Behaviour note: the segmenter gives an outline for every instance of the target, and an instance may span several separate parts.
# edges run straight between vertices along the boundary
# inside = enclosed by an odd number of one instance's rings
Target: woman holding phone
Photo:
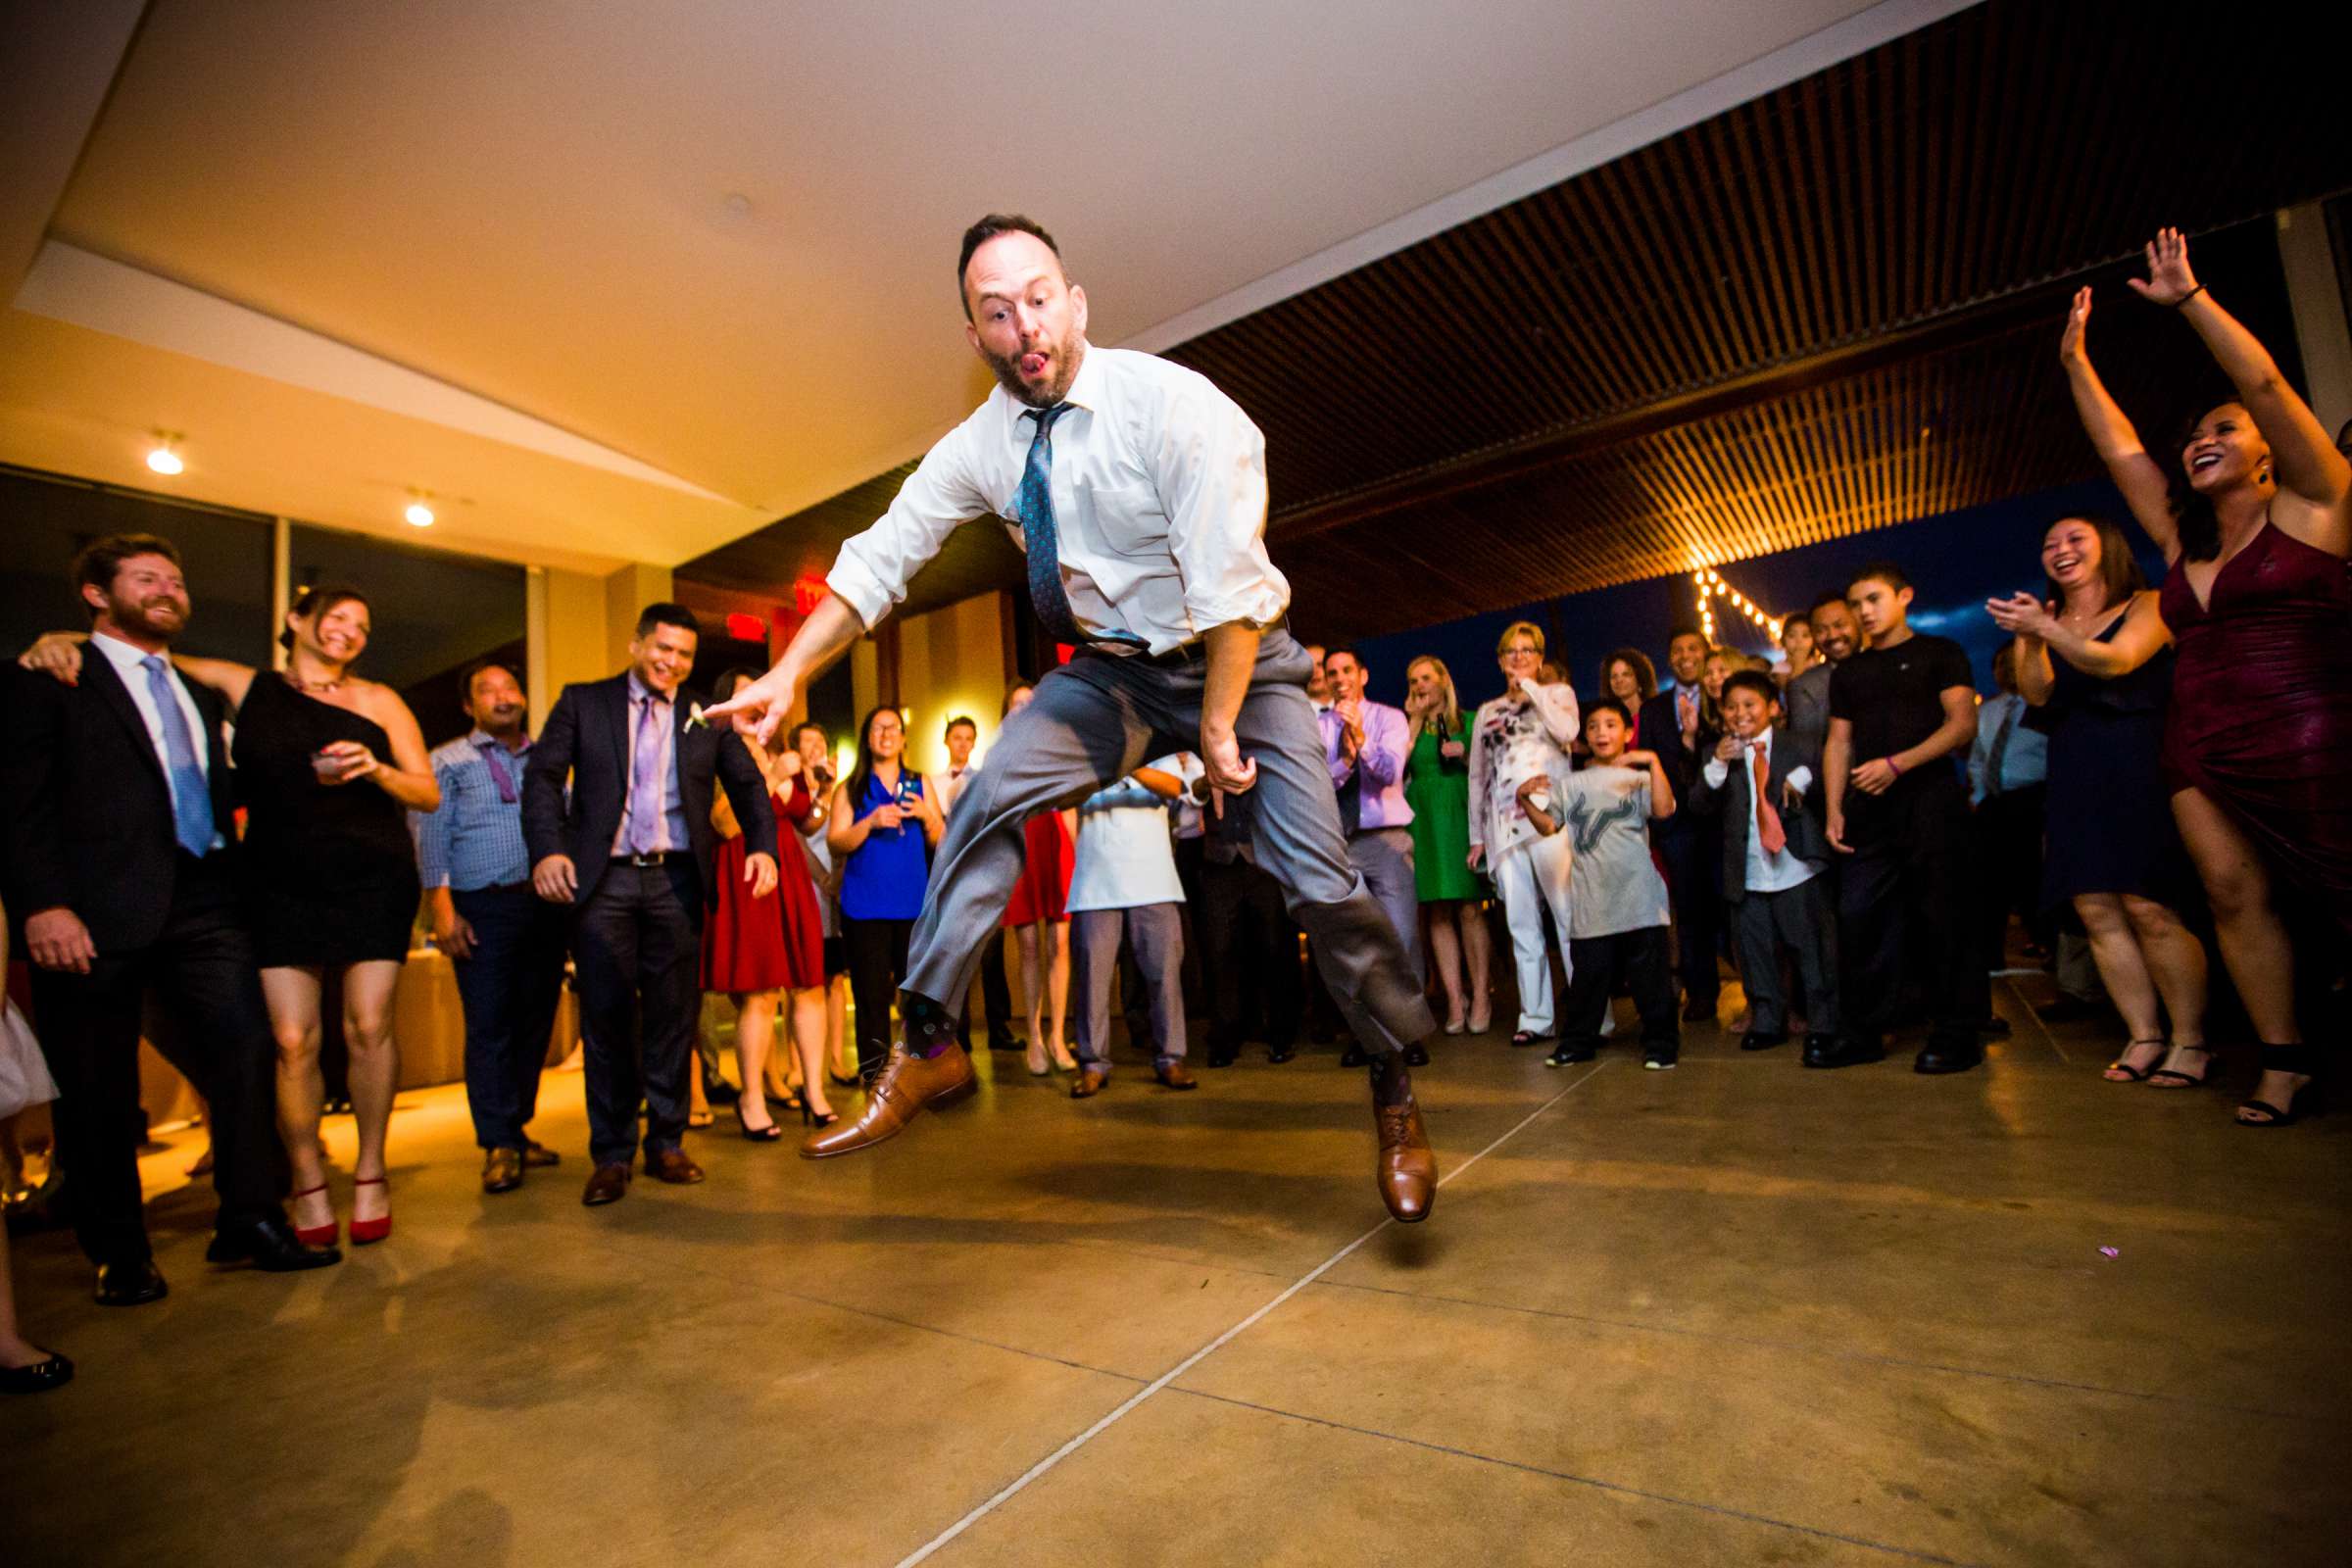
[[[945,819],[924,790],[918,772],[903,766],[905,724],[897,709],[879,706],[867,713],[860,729],[856,766],[833,797],[827,844],[844,861],[840,901],[850,968],[860,1076],[869,1084],[881,1073],[890,1049],[892,1001],[905,976],[912,926],[921,912],[928,870],[928,850],[944,834]]]

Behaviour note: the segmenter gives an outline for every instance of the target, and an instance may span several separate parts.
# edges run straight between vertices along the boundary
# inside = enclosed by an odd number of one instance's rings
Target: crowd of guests
[[[1642,648],[1611,651],[1583,698],[1530,621],[1507,626],[1495,647],[1500,693],[1468,709],[1442,660],[1409,662],[1401,710],[1372,700],[1360,651],[1314,648],[1306,688],[1349,858],[1443,1005],[1442,1039],[1494,1027],[1494,908],[1510,941],[1514,1047],[1547,1046],[1552,1067],[1594,1059],[1628,997],[1645,1068],[1676,1067],[1683,1024],[1717,1019],[1725,975],[1740,981],[1742,1051],[1800,1045],[1808,1069],[1881,1061],[1896,1030],[1923,1024],[1915,1070],[1949,1075],[1981,1064],[2013,918],[2035,950],[2084,945],[2125,1035],[2107,1078],[2179,1090],[2209,1079],[2207,931],[2261,1046],[2262,1078],[2237,1120],[2280,1128],[2311,1112],[2321,1060],[2300,1030],[2352,927],[2352,470],[2259,345],[2193,280],[2182,240],[2153,243],[2142,296],[2182,313],[2235,386],[2155,458],[2090,368],[2087,290],[2076,302],[2061,355],[2088,434],[2170,572],[2151,591],[2119,525],[2090,515],[2054,518],[2040,550],[2047,590],[1986,605],[2009,641],[1984,703],[1962,647],[1910,625],[1913,586],[1894,563],[1865,565],[1780,627],[1774,662],[1671,629],[1664,684]],[[533,737],[521,671],[485,662],[461,678],[468,732],[429,752],[400,695],[354,672],[371,633],[368,599],[356,587],[313,587],[289,611],[279,670],[175,654],[193,606],[171,541],[131,534],[93,542],[74,565],[91,629],[37,642],[10,690],[15,745],[0,765],[0,890],[31,965],[31,1020],[56,1095],[52,1179],[109,1306],[162,1298],[140,1203],[137,1045],[150,1037],[205,1097],[220,1211],[208,1260],[315,1269],[392,1233],[385,1141],[397,1071],[391,1000],[418,916],[454,967],[466,1024],[466,1093],[492,1195],[561,1158],[529,1133],[567,973],[578,1002],[592,1207],[625,1198],[634,1176],[701,1183],[684,1136],[728,1102],[743,1139],[780,1141],[779,1111],[820,1130],[883,1065],[935,845],[987,771],[970,716],[948,720],[938,768],[919,771],[898,709],[866,712],[844,778],[823,726],[805,722],[772,748],[700,719],[695,616],[672,603],[643,611],[621,673],[565,688]],[[979,974],[985,1041],[1089,1100],[1110,1087],[1113,989],[1159,1086],[1190,1091],[1189,1019],[1207,1017],[1207,1065],[1229,1067],[1252,1039],[1279,1064],[1308,1040],[1351,1036],[1258,855],[1249,796],[1214,797],[1197,758],[1176,752],[1025,826],[1023,874]],[[338,1008],[359,1143],[345,1210],[320,1146],[322,1009]],[[0,1257],[0,1388],[54,1387],[72,1365],[19,1336]],[[707,993],[729,1000],[737,1069],[730,1083],[700,1023]],[[1016,1031],[1007,972],[1017,964],[1027,1033]],[[725,698],[759,672],[737,668],[711,684]]]

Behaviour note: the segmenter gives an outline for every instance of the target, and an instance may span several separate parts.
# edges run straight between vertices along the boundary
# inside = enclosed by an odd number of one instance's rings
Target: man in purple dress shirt
[[[1334,694],[1334,705],[1320,715],[1328,767],[1338,798],[1348,857],[1396,931],[1416,975],[1420,975],[1418,898],[1410,823],[1414,815],[1404,797],[1403,777],[1409,731],[1405,713],[1396,708],[1367,700],[1363,694],[1369,671],[1353,649],[1340,648],[1326,654],[1325,666]],[[1368,1060],[1360,1046],[1351,1044],[1342,1062],[1348,1066],[1364,1065]],[[1407,1046],[1407,1062],[1421,1066],[1428,1057],[1418,1041]]]

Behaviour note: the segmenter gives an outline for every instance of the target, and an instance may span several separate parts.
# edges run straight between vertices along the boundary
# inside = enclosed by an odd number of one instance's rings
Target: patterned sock
[[[958,1021],[937,1003],[909,991],[903,991],[899,1000],[906,1051],[910,1056],[931,1057],[957,1046],[956,1031]]]

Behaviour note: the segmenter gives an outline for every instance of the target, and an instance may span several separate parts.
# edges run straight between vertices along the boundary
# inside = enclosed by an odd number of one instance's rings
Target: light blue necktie
[[[1058,560],[1058,538],[1051,492],[1053,457],[1051,438],[1052,425],[1074,406],[1064,403],[1043,410],[1026,410],[1021,417],[1036,419],[1038,427],[1026,460],[1016,497],[1025,547],[1030,599],[1044,628],[1055,642],[1076,646],[1092,643],[1117,643],[1143,648],[1143,640],[1124,633],[1092,634],[1080,629],[1063,588]]]
[[[211,851],[218,831],[207,782],[198,762],[189,727],[161,657],[150,655],[139,661],[147,672],[149,691],[159,711],[166,747],[177,843],[191,855],[201,859]]]

